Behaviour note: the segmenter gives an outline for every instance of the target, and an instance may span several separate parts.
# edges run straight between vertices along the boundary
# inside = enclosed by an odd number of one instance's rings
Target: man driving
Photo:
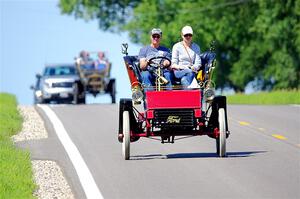
[[[143,83],[145,87],[149,87],[154,86],[156,76],[155,75],[150,69],[149,64],[149,60],[154,57],[161,56],[166,57],[170,60],[170,53],[169,49],[163,46],[160,46],[160,42],[162,38],[162,32],[159,28],[155,28],[151,30],[150,34],[151,44],[140,49],[139,55],[138,57],[140,61],[140,69],[142,70],[141,74]],[[173,74],[170,67],[170,61],[165,59],[162,64],[165,68],[163,70],[163,74],[164,78],[168,81],[165,85],[167,89],[171,89],[172,87]]]

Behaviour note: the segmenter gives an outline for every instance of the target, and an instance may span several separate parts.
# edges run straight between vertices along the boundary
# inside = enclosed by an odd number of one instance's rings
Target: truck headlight
[[[35,90],[35,94],[37,98],[39,98],[43,95],[42,94],[41,90],[37,90],[36,92]]]

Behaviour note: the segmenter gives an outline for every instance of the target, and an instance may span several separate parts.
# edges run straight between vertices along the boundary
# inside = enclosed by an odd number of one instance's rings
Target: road
[[[147,139],[142,139],[131,145],[131,160],[127,161],[123,160],[121,153],[121,145],[117,140],[118,118],[118,107],[114,105],[61,105],[51,107],[63,124],[72,141],[77,147],[104,198],[223,198],[300,198],[300,107],[294,106],[260,106],[232,105],[228,107],[229,129],[231,134],[227,142],[227,158],[218,158],[215,153],[215,141],[207,136],[195,137],[175,141],[175,144],[162,144],[158,141]],[[36,143],[31,147],[33,158],[56,159],[63,168],[77,198],[84,198],[85,194],[74,169],[45,114],[40,110],[46,122],[50,136],[50,142]]]

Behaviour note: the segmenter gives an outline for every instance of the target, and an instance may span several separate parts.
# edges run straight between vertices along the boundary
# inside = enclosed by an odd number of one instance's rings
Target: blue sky
[[[42,73],[45,63],[68,63],[73,62],[74,57],[83,49],[94,51],[105,51],[112,64],[111,76],[117,79],[117,99],[125,97],[130,97],[130,87],[128,78],[123,61],[121,51],[121,43],[125,42],[129,43],[129,54],[137,54],[141,46],[130,43],[126,33],[116,34],[100,31],[98,27],[97,21],[87,22],[80,19],[76,20],[73,16],[61,15],[58,6],[58,0],[0,0],[0,92],[8,92],[16,95],[18,100],[19,104],[32,104],[33,100],[33,92],[29,88],[35,81],[35,73]],[[110,103],[110,97],[105,95],[95,98],[89,96],[88,102]]]

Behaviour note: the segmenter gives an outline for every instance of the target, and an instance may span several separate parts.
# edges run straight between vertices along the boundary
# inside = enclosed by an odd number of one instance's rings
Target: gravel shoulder
[[[32,160],[32,166],[34,177],[35,182],[38,186],[38,189],[32,194],[38,198],[66,198],[70,199],[75,198],[69,185],[59,165],[55,161],[49,160]],[[48,134],[45,127],[44,122],[33,106],[17,106],[24,120],[21,132],[11,137],[15,144],[16,143],[44,139],[48,138]]]
[[[74,197],[70,188],[58,164],[54,161],[37,160],[33,160],[32,162],[32,166],[34,174],[34,178],[39,188],[35,191],[34,196],[41,198],[74,198]]]
[[[21,132],[20,132],[12,137],[13,141],[16,142],[24,141],[41,139],[48,138],[48,135],[44,125],[44,123],[39,114],[38,114],[33,106],[18,106],[18,109],[23,118],[23,124]]]

